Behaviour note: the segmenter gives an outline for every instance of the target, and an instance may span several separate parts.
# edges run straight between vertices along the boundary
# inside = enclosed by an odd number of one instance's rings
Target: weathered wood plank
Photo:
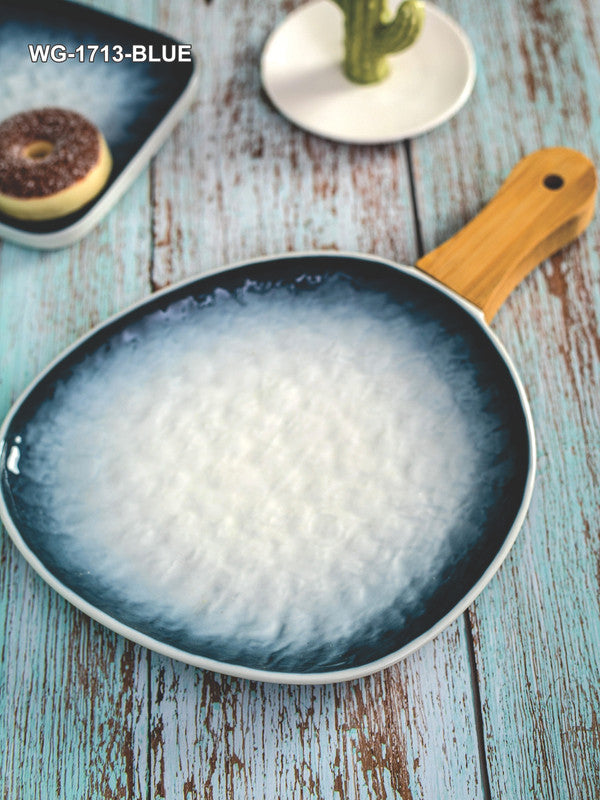
[[[158,287],[229,262],[281,251],[332,248],[370,252],[411,263],[418,254],[404,146],[361,148],[336,145],[302,133],[277,114],[261,96],[258,67],[261,48],[269,31],[289,10],[289,5],[239,3],[234,9],[219,1],[210,5],[161,3],[160,24],[194,43],[203,68],[201,88],[193,109],[156,160],[154,187],[155,230],[154,281]],[[456,624],[449,632],[404,664],[371,679],[340,687],[278,687],[254,684],[202,673],[152,654],[152,786],[155,797],[340,798],[482,796],[467,644],[462,624]]]
[[[7,797],[18,797],[17,787],[37,775],[31,798],[46,798],[48,787],[67,796],[123,797],[128,786],[137,790],[129,796],[145,796],[147,744],[146,652],[94,624],[61,599],[38,578],[4,535],[1,543],[2,575],[3,662],[1,694],[8,706],[4,721],[11,746],[3,751],[0,784],[7,780]],[[148,291],[149,254],[148,178],[137,183],[127,197],[130,214],[117,210],[81,244],[59,253],[41,254],[2,244],[0,310],[4,359],[1,408],[5,414],[9,404],[41,368],[64,347],[99,321]],[[146,253],[131,231],[146,214]]]
[[[528,520],[510,558],[470,611],[483,713],[487,769],[492,797],[547,798],[595,798],[600,785],[598,715],[600,704],[600,661],[598,453],[600,449],[599,364],[599,226],[596,220],[582,240],[544,265],[518,288],[500,312],[493,325],[517,363],[530,398],[538,436],[539,466],[536,490]],[[413,144],[419,213],[426,248],[431,248],[463,224],[496,189],[518,157],[540,146],[560,144],[579,148],[600,164],[598,94],[600,74],[597,51],[600,21],[597,8],[586,2],[480,4],[452,1],[447,6],[473,36],[481,70],[473,99],[455,121]]]
[[[11,707],[4,719],[9,728],[11,747],[3,751],[0,784],[5,780],[28,781],[31,774],[41,778],[30,796],[44,798],[47,787],[62,788],[66,796],[84,796],[95,786],[96,796],[123,797],[126,786],[145,787],[146,739],[146,654],[115,635],[101,629],[71,607],[37,578],[5,536],[1,537],[2,578],[3,661],[1,695]],[[59,253],[42,254],[3,244],[0,265],[0,314],[3,352],[2,413],[37,372],[64,347],[100,320],[146,293],[149,284],[148,193],[146,177],[133,187],[127,198],[131,216],[119,209],[81,244]],[[130,232],[146,214],[146,253]],[[143,786],[135,773],[141,763]]]
[[[283,797],[293,799],[362,798],[372,800],[383,797],[410,799],[455,796],[481,798],[476,737],[471,717],[472,699],[470,686],[459,678],[464,674],[461,625],[456,625],[407,661],[370,678],[336,686],[295,687],[253,683],[201,672],[152,654],[152,795],[157,798],[246,798]]]
[[[5,744],[0,755],[0,797],[45,800],[50,797],[139,798],[147,797],[148,704],[146,651],[103,629],[66,603],[38,578],[3,533],[0,543],[0,618],[2,649],[0,676],[0,740]],[[4,415],[17,395],[57,353],[99,321],[145,295],[150,289],[151,230],[149,174],[144,174],[104,222],[81,243],[57,252],[41,253],[4,242],[0,244],[0,344],[3,362],[0,383],[0,415]],[[152,21],[142,2],[131,2],[126,7],[112,2],[113,9]]]

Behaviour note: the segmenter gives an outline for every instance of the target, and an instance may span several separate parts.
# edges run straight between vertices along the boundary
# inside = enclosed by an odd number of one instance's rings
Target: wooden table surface
[[[405,661],[372,677],[334,686],[298,687],[254,683],[204,672],[150,652],[93,623],[51,590],[28,566],[4,533],[1,540],[0,786],[5,800],[93,798],[351,798],[556,800],[600,798],[600,525],[598,476],[600,469],[600,225],[595,220],[584,236],[544,264],[512,294],[492,324],[514,359],[530,399],[538,437],[539,467],[531,510],[509,558],[475,603],[452,626]],[[262,96],[257,63],[267,35],[295,5],[294,0],[152,0],[97,0],[96,5],[191,42],[201,68],[201,86],[190,112],[148,168],[101,224],[79,244],[53,252],[39,252],[0,242],[0,416],[52,357],[101,320],[168,284],[230,262],[282,251],[334,248],[367,252],[408,264],[452,234],[479,210],[521,156],[545,144],[577,147],[600,165],[600,6],[590,0],[444,0],[438,4],[460,21],[473,41],[478,63],[477,85],[466,107],[449,123],[409,142],[371,148],[333,144],[295,129]]]

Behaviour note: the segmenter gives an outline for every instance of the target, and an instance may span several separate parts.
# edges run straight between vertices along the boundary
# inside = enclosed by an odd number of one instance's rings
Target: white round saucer
[[[389,56],[391,71],[389,77],[377,84],[363,85],[351,82],[342,71],[344,25],[342,13],[332,0],[312,0],[291,13],[270,35],[264,48],[261,61],[261,75],[264,88],[273,103],[283,115],[300,127],[325,138],[349,143],[372,144],[396,141],[415,136],[433,128],[452,117],[468,99],[475,81],[475,57],[469,38],[453,19],[426,1],[425,24],[417,42],[405,51]]]

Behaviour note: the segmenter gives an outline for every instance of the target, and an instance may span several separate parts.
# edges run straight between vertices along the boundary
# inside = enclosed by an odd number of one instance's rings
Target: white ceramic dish
[[[402,53],[390,57],[391,75],[379,84],[366,86],[353,83],[344,76],[341,67],[343,52],[343,19],[339,8],[330,0],[314,0],[294,11],[273,31],[264,48],[261,64],[263,86],[271,100],[281,113],[299,127],[326,138],[347,143],[372,144],[392,142],[416,136],[434,128],[451,118],[466,102],[473,89],[476,71],[474,51],[466,34],[453,19],[431,3],[426,2],[426,17],[423,31],[415,44]]]

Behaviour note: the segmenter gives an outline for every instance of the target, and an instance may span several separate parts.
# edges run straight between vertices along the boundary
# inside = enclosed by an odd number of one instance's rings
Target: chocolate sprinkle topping
[[[89,121],[78,113],[57,108],[44,108],[17,114],[5,120],[0,126],[0,193],[23,199],[48,196],[63,190],[86,176],[98,160],[100,149],[100,135],[98,129]],[[53,145],[52,151],[43,158],[26,157],[24,150],[35,141],[47,141]]]

